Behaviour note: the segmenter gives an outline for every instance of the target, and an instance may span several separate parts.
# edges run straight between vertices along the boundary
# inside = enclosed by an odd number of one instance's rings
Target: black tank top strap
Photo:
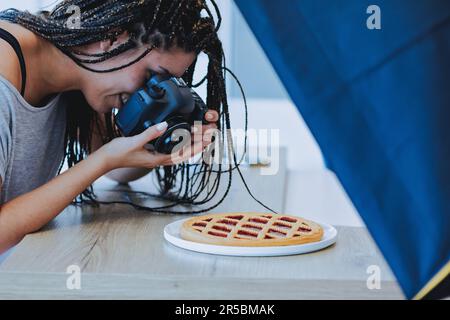
[[[18,41],[12,34],[5,30],[1,28],[0,29],[0,38],[8,42],[14,50],[15,51],[20,63],[22,80],[21,93],[21,94],[24,98],[25,93],[26,79],[26,68],[25,61],[21,47]]]

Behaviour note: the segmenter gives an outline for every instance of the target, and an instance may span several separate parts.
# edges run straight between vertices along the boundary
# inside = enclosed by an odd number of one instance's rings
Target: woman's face
[[[103,73],[95,73],[83,69],[82,72],[81,90],[90,106],[99,113],[106,113],[110,111],[114,108],[121,108],[123,104],[131,94],[144,85],[145,81],[149,78],[151,73],[156,73],[158,74],[167,73],[180,78],[194,61],[196,57],[196,53],[187,53],[182,49],[175,46],[170,49],[166,50],[155,48],[140,61],[124,69],[113,72]],[[101,63],[91,64],[88,66],[95,69],[109,69],[124,65],[140,56],[147,49],[141,48],[128,51],[118,56]],[[104,43],[98,43],[102,51],[109,51],[118,45],[118,43],[113,47],[105,47]],[[87,51],[95,52],[99,51],[91,46]]]

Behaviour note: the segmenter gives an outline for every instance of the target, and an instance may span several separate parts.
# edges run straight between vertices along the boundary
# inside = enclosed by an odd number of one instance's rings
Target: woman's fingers
[[[162,122],[147,129],[143,132],[141,134],[137,135],[134,137],[139,145],[139,146],[143,146],[149,142],[157,138],[163,134],[166,130],[168,126],[168,122]]]
[[[211,142],[206,140],[205,140],[194,143],[195,144],[186,146],[178,152],[170,154],[171,155],[159,154],[157,153],[152,156],[155,161],[158,165],[167,166],[180,164],[190,159],[196,155],[201,154],[205,149]]]
[[[193,133],[191,143],[185,146],[178,152],[173,153],[169,155],[157,153],[158,152],[150,152],[147,150],[141,150],[134,154],[133,161],[140,166],[150,167],[176,165],[186,161],[198,154],[202,153],[203,151],[211,142],[212,137],[217,130],[216,124],[212,123],[210,124],[197,126],[197,130],[192,129]],[[145,145],[149,142],[161,136],[167,129],[167,122],[164,122],[149,128],[140,134],[133,137],[133,145],[141,147]],[[214,110],[213,114],[218,114]]]
[[[164,154],[146,150],[141,150],[138,152],[134,153],[133,157],[133,161],[134,161],[140,164],[140,166],[146,167],[148,168],[152,168],[163,165],[169,161],[170,161],[171,157],[171,155]]]
[[[170,160],[165,163],[164,165],[170,165],[183,163],[196,155],[202,153],[204,149],[208,144],[204,142],[200,141],[192,145],[188,145],[178,152],[174,153],[172,153]]]

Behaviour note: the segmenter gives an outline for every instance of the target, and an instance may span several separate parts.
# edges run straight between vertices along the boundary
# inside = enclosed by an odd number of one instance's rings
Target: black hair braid
[[[101,204],[122,203],[130,205],[139,210],[150,210],[154,212],[185,213],[186,211],[174,210],[178,205],[192,206],[188,212],[195,213],[207,212],[221,204],[229,192],[231,186],[233,170],[237,170],[247,190],[254,199],[268,210],[275,212],[257,200],[250,191],[240,170],[234,151],[225,81],[226,72],[230,73],[237,82],[243,94],[247,129],[247,106],[242,87],[235,75],[226,67],[223,49],[217,33],[220,27],[222,18],[215,0],[66,0],[59,3],[50,11],[42,11],[35,14],[25,11],[10,9],[0,12],[0,19],[19,24],[50,42],[70,58],[79,66],[89,71],[99,73],[111,72],[129,67],[142,59],[155,48],[168,49],[174,46],[182,48],[187,52],[205,53],[209,60],[206,76],[196,84],[192,84],[197,60],[188,68],[183,78],[190,87],[197,87],[207,81],[207,107],[220,113],[218,124],[221,140],[227,143],[229,161],[226,169],[221,162],[215,166],[202,161],[198,163],[184,163],[179,165],[159,167],[153,170],[159,193],[134,192],[169,201],[169,203],[158,207],[147,207],[132,202],[120,201],[107,202],[98,200],[91,185],[74,200],[75,204]],[[121,135],[114,124],[114,118],[111,111],[103,116],[107,128],[102,128],[99,116],[89,105],[80,90],[64,93],[67,103],[67,126],[65,135],[64,154],[69,168],[86,158],[90,151],[92,132],[98,130],[104,144]],[[129,63],[111,69],[101,70],[91,66],[136,48],[144,48],[143,53]],[[113,44],[125,31],[129,36],[130,40],[107,52],[94,54],[83,52],[82,47],[99,41],[109,41]],[[226,188],[219,200],[206,208],[198,207],[206,204],[216,197],[224,174],[228,176]],[[79,8],[80,14],[79,28],[70,28],[67,23],[72,17],[74,7]],[[212,4],[217,18],[216,22],[208,3]],[[58,173],[62,170],[64,161],[59,168]],[[208,15],[202,16],[204,10]]]

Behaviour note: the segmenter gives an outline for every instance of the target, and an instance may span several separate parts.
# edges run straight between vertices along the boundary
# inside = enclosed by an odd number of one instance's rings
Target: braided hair
[[[209,0],[217,16],[216,22],[207,0],[65,0],[57,4],[52,11],[41,11],[35,14],[10,8],[0,13],[0,19],[19,24],[50,42],[70,58],[79,66],[92,72],[105,73],[123,69],[143,59],[153,48],[168,49],[175,45],[188,52],[205,53],[209,61],[206,75],[198,84],[193,84],[196,60],[182,77],[189,86],[197,87],[207,81],[207,107],[220,113],[218,125],[222,138],[227,141],[228,151],[233,150],[233,143],[230,131],[231,127],[224,74],[228,71],[241,86],[234,74],[226,66],[222,44],[218,36],[221,20],[219,8],[214,0]],[[230,152],[232,160],[228,165],[228,170],[219,163],[217,169],[203,161],[196,164],[183,163],[178,165],[161,167],[154,169],[159,191],[159,195],[145,194],[158,197],[170,201],[168,205],[150,208],[133,203],[116,201],[106,202],[98,200],[91,185],[74,200],[75,204],[89,203],[94,205],[112,203],[127,203],[138,209],[150,210],[157,212],[180,213],[172,209],[178,205],[203,205],[210,201],[218,192],[222,174],[228,173],[227,186],[220,199],[208,208],[188,211],[192,213],[206,212],[217,206],[224,200],[230,189],[233,171],[237,169],[249,193],[253,197],[240,171],[234,152]],[[86,158],[90,151],[92,133],[94,129],[100,130],[104,144],[121,135],[114,125],[112,112],[105,114],[106,133],[101,129],[99,116],[89,105],[80,91],[63,93],[68,96],[67,127],[65,135],[65,157],[57,173],[61,173],[65,159],[69,168]],[[106,70],[95,68],[95,64],[115,57],[142,44],[149,46],[140,56],[124,65]],[[107,52],[94,54],[81,52],[75,48],[105,40],[113,42],[124,32],[128,32],[129,38],[126,42]],[[68,22],[72,18],[73,8],[79,9],[79,25],[75,28],[68,27]],[[273,211],[259,201],[254,199],[271,211]],[[247,108],[246,110],[246,130],[247,128]]]

